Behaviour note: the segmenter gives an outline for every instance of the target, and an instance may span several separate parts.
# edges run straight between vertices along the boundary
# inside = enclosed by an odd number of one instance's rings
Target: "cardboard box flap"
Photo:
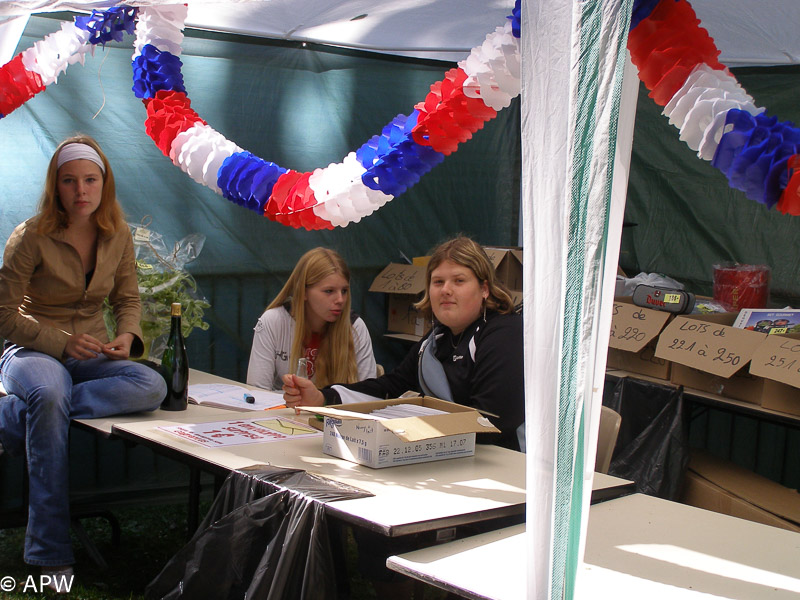
[[[374,280],[368,290],[374,292],[407,294],[418,294],[425,290],[425,277],[426,267],[406,264],[389,263]]]
[[[721,314],[677,316],[664,329],[659,337],[655,356],[726,378],[747,365],[756,349],[767,335],[730,326],[736,318],[736,313],[719,313]]]
[[[371,418],[378,419],[367,414],[375,410],[394,404],[411,404],[439,409],[450,413],[457,412],[476,412],[473,408],[433,397],[414,395],[413,396],[390,399],[377,399],[373,401],[360,402],[319,407],[304,406],[299,408],[307,412],[332,416],[342,416],[348,418]]]
[[[488,419],[472,408],[443,400],[429,397],[408,398],[362,402],[349,405],[342,405],[323,407],[302,407],[303,411],[344,420],[369,420],[380,421],[382,425],[391,431],[400,439],[406,442],[412,442],[437,437],[470,433],[498,433],[499,431]],[[425,406],[447,411],[445,414],[387,419],[371,415],[371,411],[395,404],[411,404]]]
[[[520,263],[522,263],[523,257],[523,252],[521,248],[484,247],[484,250],[495,269],[499,266],[503,259],[510,256]]]
[[[493,426],[489,420],[476,411],[469,411],[439,415],[393,419],[381,422],[384,426],[405,442],[414,442],[437,437],[456,435],[464,433],[497,433],[501,431]]]
[[[800,389],[800,333],[792,335],[767,335],[765,340],[758,346],[751,359],[750,370],[751,374],[780,382]]]
[[[634,305],[629,297],[615,298],[613,306],[612,322],[609,341],[609,346],[617,349],[635,353],[639,352],[653,339],[659,334],[670,316],[668,312],[645,308]]]
[[[779,516],[795,524],[800,524],[800,493],[728,461],[716,457],[706,452],[698,451],[693,451],[689,465],[689,469],[732,494],[771,513]]]

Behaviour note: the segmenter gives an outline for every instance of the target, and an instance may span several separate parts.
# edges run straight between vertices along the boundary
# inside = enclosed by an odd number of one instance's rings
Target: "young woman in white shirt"
[[[375,376],[376,368],[370,336],[364,321],[359,316],[351,316],[350,275],[347,265],[339,254],[327,248],[317,247],[307,252],[300,258],[287,282],[256,323],[246,382],[266,389],[282,389],[282,376],[288,373],[296,374],[300,359],[305,359],[306,365],[305,375],[319,388],[337,382],[355,382]]]

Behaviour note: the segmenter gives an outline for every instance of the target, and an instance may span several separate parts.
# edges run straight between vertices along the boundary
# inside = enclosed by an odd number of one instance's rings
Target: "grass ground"
[[[69,600],[143,600],[145,588],[156,576],[167,562],[186,542],[186,505],[165,505],[136,508],[121,508],[113,510],[121,528],[121,543],[116,547],[112,542],[112,531],[107,521],[101,518],[83,519],[81,523],[109,566],[103,570],[97,566],[77,538],[73,534],[73,543],[76,559],[74,584],[68,596]],[[25,564],[22,559],[24,528],[0,530],[0,600],[29,600],[43,596],[34,592],[32,581],[38,583],[38,570]],[[370,600],[377,597],[370,583],[359,576],[355,564],[355,545],[350,538],[348,546],[348,569],[351,574],[351,600]],[[438,600],[446,597],[442,591],[426,586],[423,600]],[[14,591],[5,591],[10,580],[16,584]]]

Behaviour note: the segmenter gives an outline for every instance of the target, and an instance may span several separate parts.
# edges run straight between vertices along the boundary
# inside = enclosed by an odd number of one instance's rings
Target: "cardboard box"
[[[420,299],[425,288],[425,266],[391,263],[385,267],[375,279],[368,290],[372,292],[379,292],[388,294],[388,306],[387,331],[420,336],[426,332],[426,324],[423,315],[412,306]]]
[[[755,351],[751,359],[749,371],[752,376],[764,378],[764,387],[760,400],[761,407],[767,408],[800,416],[800,335],[794,333],[788,335],[768,335]]]
[[[681,501],[686,504],[764,524],[800,532],[800,494],[796,491],[781,485],[735,464],[701,451],[693,451],[688,470],[685,478]]]
[[[412,260],[412,264],[416,266],[427,267],[428,262],[429,262],[431,257],[429,256],[421,256],[417,257],[413,257]]]
[[[632,302],[630,297],[619,297],[614,301],[607,362],[607,368],[619,369],[633,373],[642,374],[661,379],[670,379],[671,362],[655,356],[656,340],[658,335],[671,315],[670,313],[636,306]]]
[[[517,247],[484,247],[485,252],[495,268],[498,280],[511,290],[523,290],[523,271],[522,267],[523,257],[523,252],[521,248]]]
[[[800,415],[800,335],[769,335],[753,331],[730,327],[736,317],[736,312],[704,315],[692,315],[675,319],[661,334],[656,352],[673,360],[671,380],[676,384],[759,405],[765,408]],[[704,356],[696,354],[702,348]],[[678,330],[680,324],[684,329]]]
[[[708,314],[676,316],[660,334],[656,349],[656,356],[673,362],[671,380],[674,384],[759,404],[762,385],[751,376],[747,367],[755,350],[765,338],[765,334],[731,327],[737,313]]]
[[[375,468],[379,468],[469,456],[475,453],[475,433],[500,432],[488,420],[472,408],[430,397],[416,397],[347,404],[339,407],[305,408],[310,412],[324,416],[323,453]],[[372,410],[398,404],[411,404],[443,410],[448,414],[387,419],[380,419],[369,414]]]

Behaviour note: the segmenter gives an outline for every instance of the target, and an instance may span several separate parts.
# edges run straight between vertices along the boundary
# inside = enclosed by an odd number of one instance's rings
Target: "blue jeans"
[[[18,346],[10,346],[0,358],[0,379],[9,396],[0,397],[0,441],[11,454],[26,452],[29,478],[29,510],[24,556],[28,564],[44,566],[59,566],[75,563],[70,541],[68,435],[70,419],[100,417],[157,409],[166,394],[166,385],[160,374],[145,365],[130,361],[110,360],[103,356],[83,361],[68,359],[62,362],[48,355]]]

